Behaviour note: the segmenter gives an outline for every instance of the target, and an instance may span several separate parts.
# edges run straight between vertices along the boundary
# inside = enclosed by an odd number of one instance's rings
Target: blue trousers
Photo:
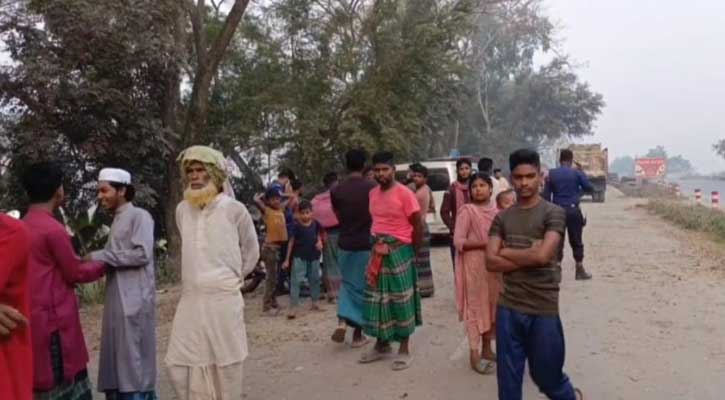
[[[301,283],[306,277],[309,285],[311,298],[314,303],[320,298],[320,264],[319,260],[311,261],[294,258],[292,268],[290,274],[291,274],[290,295],[291,305],[295,306],[299,305],[300,291]]]
[[[565,356],[565,343],[561,319],[557,316],[541,316],[522,313],[499,305],[496,317],[497,372],[499,400],[522,400],[522,387],[525,364],[528,359],[531,377],[542,393],[552,400],[576,400],[576,395],[570,380],[563,371]]]
[[[155,391],[143,392],[133,392],[123,393],[116,391],[105,391],[106,400],[157,400],[157,396]]]

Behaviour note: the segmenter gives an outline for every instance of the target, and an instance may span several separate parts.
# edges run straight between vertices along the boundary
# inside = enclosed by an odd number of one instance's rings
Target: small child
[[[499,193],[496,199],[498,209],[501,211],[508,209],[513,206],[516,202],[516,197],[514,189],[509,189]]]
[[[266,270],[266,275],[265,290],[263,304],[263,312],[269,316],[276,316],[279,312],[279,307],[275,296],[276,291],[278,272],[278,267],[281,256],[281,248],[288,240],[288,234],[285,222],[285,216],[280,192],[274,188],[269,188],[264,195],[258,195],[254,199],[257,206],[263,214],[263,218],[266,229],[266,234],[264,243],[261,252],[261,258],[264,262]]]
[[[320,259],[323,246],[323,231],[321,225],[313,218],[311,202],[305,200],[301,200],[298,207],[298,218],[291,231],[286,258],[283,264],[283,269],[288,270],[291,265],[290,302],[290,307],[287,318],[293,320],[296,316],[296,310],[300,302],[300,288],[302,280],[306,277],[310,288],[312,304],[311,308],[314,312],[322,310],[317,303],[320,296]]]

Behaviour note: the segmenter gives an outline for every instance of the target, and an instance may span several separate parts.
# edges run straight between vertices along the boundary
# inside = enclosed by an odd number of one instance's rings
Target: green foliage
[[[155,206],[163,189],[163,177],[158,172],[162,167],[167,150],[164,131],[159,120],[161,110],[160,99],[165,88],[163,78],[169,59],[169,38],[168,25],[172,23],[168,13],[168,1],[153,2],[96,0],[37,0],[20,3],[11,15],[0,15],[0,34],[13,62],[0,68],[0,105],[5,111],[4,127],[8,140],[4,149],[16,156],[10,170],[17,173],[26,163],[41,159],[59,160],[66,166],[68,181],[66,186],[71,202],[69,206],[73,214],[80,214],[95,197],[87,183],[95,180],[98,168],[109,165],[126,168],[133,171],[140,202],[151,207]]]
[[[235,0],[227,15],[214,3],[204,8],[193,7],[193,2],[122,0],[21,0],[0,11],[0,36],[12,61],[0,67],[0,156],[14,154],[7,174],[0,175],[0,208],[23,202],[15,178],[25,162],[49,157],[63,162],[68,172],[69,214],[76,219],[94,200],[92,183],[100,166],[116,166],[132,170],[142,205],[150,208],[161,228],[156,230],[169,239],[169,257],[179,250],[172,210],[179,199],[175,156],[184,144],[210,144],[230,154],[244,176],[233,184],[244,200],[262,187],[261,177],[282,164],[292,168],[306,183],[318,183],[325,171],[341,169],[343,152],[353,147],[393,150],[401,161],[445,155],[455,146],[463,153],[491,155],[501,163],[511,149],[523,146],[544,147],[564,139],[591,134],[604,102],[579,76],[560,51],[545,65],[535,66],[534,55],[552,51],[554,26],[542,9],[543,0],[415,0],[270,0],[256,3],[247,11],[245,1]]]

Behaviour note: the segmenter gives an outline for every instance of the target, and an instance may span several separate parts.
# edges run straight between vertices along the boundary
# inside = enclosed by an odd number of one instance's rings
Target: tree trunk
[[[166,190],[161,199],[161,204],[163,208],[164,224],[167,241],[167,261],[165,267],[172,271],[172,275],[177,281],[180,277],[181,259],[181,238],[176,224],[175,215],[176,206],[181,201],[181,185],[178,166],[175,159],[180,151],[181,142],[179,132],[181,68],[176,64],[171,63],[167,69],[164,96],[162,103],[162,123],[167,132],[167,141],[169,145],[166,166],[166,179],[165,184]],[[185,31],[185,16],[180,7],[177,11],[176,22],[173,33],[176,53],[174,58],[180,60],[184,55]]]

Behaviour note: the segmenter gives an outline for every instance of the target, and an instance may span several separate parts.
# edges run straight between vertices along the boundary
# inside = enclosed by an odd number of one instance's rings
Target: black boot
[[[592,275],[586,271],[582,263],[577,263],[576,268],[576,272],[575,279],[578,280],[590,280],[592,277]]]

